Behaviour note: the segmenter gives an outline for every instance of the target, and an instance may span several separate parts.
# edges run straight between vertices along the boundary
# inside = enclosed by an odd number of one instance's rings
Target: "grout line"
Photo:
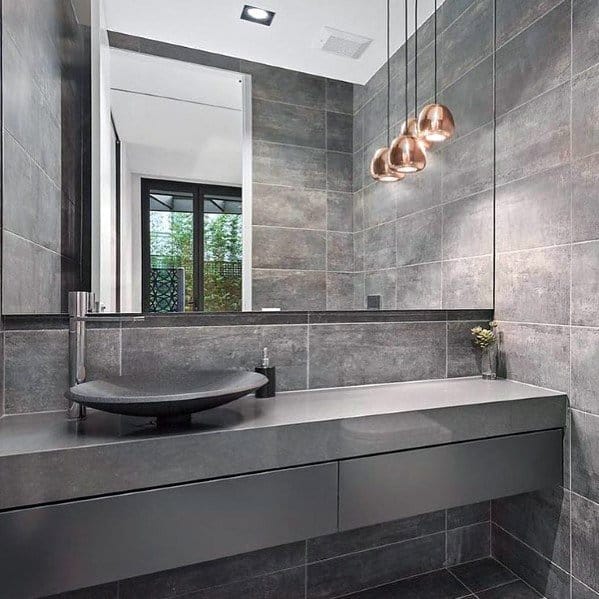
[[[456,579],[459,583],[467,589],[470,593],[476,597],[476,595],[472,589],[466,584],[449,568],[447,568],[447,570],[452,577]]]
[[[539,595],[543,594],[540,592],[523,578],[521,577],[509,567],[504,563],[498,559],[494,557],[494,559],[507,570],[515,576],[517,580],[519,580],[523,583],[534,592]],[[544,595],[543,598],[544,599]]]
[[[572,249],[574,236],[573,215],[573,94],[573,1],[570,1],[570,55],[569,116],[569,171],[570,175],[569,179],[570,225],[570,244],[571,248],[569,258],[569,320],[568,373],[568,389],[570,396],[572,391],[572,329],[573,311],[572,307],[573,269],[573,253]],[[568,484],[570,493],[569,502],[569,528],[568,532],[569,550],[568,558],[570,575],[569,580],[569,597],[573,599],[572,578],[573,557],[572,542],[573,533],[572,518],[572,415],[570,402],[568,402],[567,420],[568,434],[568,457],[569,479]]]

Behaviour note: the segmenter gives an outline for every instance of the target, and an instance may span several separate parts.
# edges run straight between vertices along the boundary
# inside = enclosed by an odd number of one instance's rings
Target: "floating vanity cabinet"
[[[458,506],[562,484],[562,429],[438,446],[347,460],[339,463],[339,529],[346,530],[424,513],[444,508]]]
[[[0,537],[4,549],[0,563],[0,579],[2,583],[2,596],[13,599],[38,597],[226,556],[331,533],[337,530],[337,463],[331,463],[126,494],[0,513]]]

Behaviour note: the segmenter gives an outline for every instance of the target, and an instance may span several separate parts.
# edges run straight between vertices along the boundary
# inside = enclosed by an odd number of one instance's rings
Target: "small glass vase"
[[[481,349],[481,375],[484,380],[495,380],[497,377],[497,365],[495,344],[482,348]]]

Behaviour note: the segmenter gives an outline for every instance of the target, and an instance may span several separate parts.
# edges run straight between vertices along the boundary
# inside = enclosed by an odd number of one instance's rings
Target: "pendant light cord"
[[[390,0],[387,0],[387,30],[386,34],[387,50],[387,116],[387,147],[391,146],[390,145],[390,82],[391,78],[390,71]]]
[[[434,11],[435,9],[434,16],[434,103],[437,104],[437,0],[435,0],[434,5]]]
[[[415,56],[414,63],[415,61],[414,70],[414,99],[415,103],[414,107],[415,113],[415,118],[418,119],[418,108],[417,97],[418,89],[417,91],[418,63],[418,0],[415,0],[414,5],[415,9],[415,17],[414,15],[415,23],[415,31],[414,35],[415,41]]]
[[[405,38],[405,102],[406,124],[409,116],[408,84],[408,23],[408,0],[404,0],[405,14],[405,28],[404,26]]]

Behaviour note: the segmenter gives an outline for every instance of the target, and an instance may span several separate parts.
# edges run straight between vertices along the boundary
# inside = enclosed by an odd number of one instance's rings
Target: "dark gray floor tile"
[[[326,271],[252,269],[252,307],[256,312],[266,308],[278,308],[283,311],[297,310],[308,311],[317,311],[326,309]]]
[[[572,339],[571,344],[571,375],[572,385],[570,397],[572,407],[599,415],[599,397],[597,391],[599,387],[599,370],[596,366],[599,362],[599,329],[574,327],[571,332]]]
[[[599,590],[599,569],[597,565],[599,561],[599,544],[597,540],[599,536],[599,504],[595,503],[573,493],[572,498],[572,575],[593,589]]]
[[[424,264],[402,267],[397,269],[397,294],[396,307],[401,310],[416,309],[441,309],[442,303],[442,262]]]
[[[242,72],[252,75],[252,97],[280,102],[284,102],[309,107],[324,108],[325,102],[325,88],[326,80],[320,77],[295,71],[252,62],[241,61]]]
[[[467,589],[446,570],[440,570],[419,576],[418,576],[347,596],[346,599],[455,599],[465,597],[468,593]]]
[[[476,195],[443,205],[443,259],[448,259],[478,256],[492,253],[493,249],[493,191],[489,190]]]
[[[571,413],[572,423],[571,433],[572,469],[572,491],[599,503],[599,416],[584,413],[573,409]]]
[[[496,264],[496,308],[498,319],[503,320],[558,324],[568,324],[570,317],[570,290],[568,273],[570,269],[570,246],[537,249],[497,255]],[[573,308],[576,303],[573,298]]]
[[[599,325],[599,240],[586,243],[572,245],[572,324],[592,326]]]
[[[443,276],[442,309],[488,309],[493,305],[493,262],[492,255],[444,261],[442,264]]]
[[[525,2],[513,2],[509,1],[505,2],[500,1],[496,3],[496,41],[497,47],[501,46],[506,43],[509,39],[517,35],[546,13],[564,0],[528,0]]]
[[[564,165],[550,171],[540,173],[496,188],[496,235],[498,252],[526,249],[569,243],[571,233],[570,218],[570,165]]]
[[[599,187],[599,153],[586,158],[574,161],[572,168],[572,235],[573,241],[585,241],[599,238],[599,195],[597,191]]]
[[[294,572],[296,566],[300,566],[303,562],[306,545],[302,542],[257,551],[148,575],[121,581],[119,599],[138,599],[142,597],[149,599],[164,599],[194,592],[203,589],[240,581],[285,569],[289,572]]]
[[[344,192],[353,192],[353,187],[352,179],[353,175],[353,155],[350,153],[344,153],[328,151],[326,155],[326,168],[327,172],[326,181],[328,190]]]
[[[353,324],[317,325],[310,328],[310,387],[314,388],[436,378],[443,378],[445,371],[445,323],[357,323]],[[339,347],[343,347],[344,351],[339,353]]]
[[[420,212],[398,219],[396,227],[397,255],[397,266],[402,266],[439,261],[442,255],[442,209],[438,207],[433,209]]]
[[[572,578],[572,599],[599,599],[599,592],[594,591],[576,579]]]
[[[530,587],[521,581],[516,581],[499,587],[478,593],[478,599],[541,599],[541,595],[539,594]]]
[[[259,226],[253,226],[253,268],[265,269],[325,270],[326,265],[326,231]]]
[[[182,369],[221,367],[225,364],[230,368],[253,369],[259,359],[260,348],[269,347],[273,362],[277,367],[277,385],[280,390],[303,389],[306,384],[306,365],[307,355],[306,340],[307,332],[305,326],[290,325],[264,326],[222,326],[158,328],[131,328],[122,330],[122,366],[124,374],[143,373],[157,363],[161,364],[166,372],[176,373]]]
[[[501,375],[514,380],[566,392],[569,388],[569,363],[570,331],[568,327],[559,327],[547,325],[521,324],[502,322],[500,326],[500,367]],[[543,347],[543,352],[530,351],[531,347]]]
[[[516,576],[508,570],[493,558],[488,557],[477,561],[452,567],[450,570],[467,588],[475,592],[500,585],[516,579]]]
[[[268,185],[256,183],[253,185],[252,216],[253,225],[263,225],[289,227],[297,228],[308,227],[312,229],[326,229],[327,192],[323,190],[307,189],[299,187],[290,187],[278,185]]]
[[[206,589],[183,596],[181,599],[238,599],[242,597],[246,599],[305,599],[305,571],[304,566],[276,573]]]
[[[377,547],[434,533],[443,530],[445,523],[445,515],[443,510],[417,516],[376,525],[320,537],[308,541],[307,554],[308,562],[312,562],[338,556],[349,553]]]
[[[118,599],[118,595],[117,582],[111,583],[59,594],[48,597],[45,599]]]
[[[342,81],[331,79],[326,79],[326,110],[348,114],[353,114],[353,84]]]
[[[492,548],[493,556],[523,580],[548,599],[569,599],[569,575],[565,571],[553,564],[548,560],[496,526],[494,526],[492,533]]]
[[[596,64],[599,60],[599,5],[593,0],[573,0],[572,7],[572,25],[573,37],[572,42],[573,46],[572,50],[573,54],[573,72],[576,74]]]
[[[316,109],[259,99],[254,99],[252,103],[252,112],[253,126],[252,135],[254,140],[258,140],[316,148],[326,148],[325,133],[326,129],[325,112],[322,108]]]
[[[596,127],[588,125],[599,120],[599,107],[596,101],[596,90],[599,84],[599,64],[573,78],[572,84],[572,152],[574,157],[585,156],[599,151],[599,132]]]
[[[353,152],[353,118],[351,115],[334,112],[326,112],[326,146],[328,150],[350,153]]]
[[[569,542],[570,524],[570,494],[559,487],[500,499],[493,501],[493,521],[500,526],[552,561],[565,569],[569,569],[570,549]]]
[[[500,185],[567,162],[570,157],[570,85],[564,84],[519,107],[497,119],[496,126],[496,182]],[[538,122],[538,114],[553,115],[545,121],[545,126],[539,129]]]
[[[484,501],[478,503],[447,509],[447,528],[450,529],[477,523],[489,521],[490,517],[490,501]],[[470,328],[470,323],[465,322],[463,323],[459,322],[457,323],[450,323],[450,332],[449,339],[451,343],[452,335],[452,326],[460,327],[460,329],[465,329],[471,339]]]
[[[456,565],[484,558],[490,556],[490,526],[489,522],[484,522],[450,530],[447,533],[447,565]]]
[[[366,272],[364,276],[365,295],[381,295],[381,303],[380,308],[385,310],[392,309],[396,309],[396,284],[397,272],[395,268],[383,270]]]
[[[564,2],[498,49],[496,56],[496,83],[497,115],[501,115],[515,107],[521,105],[542,93],[568,80],[570,76],[570,2]]]
[[[315,563],[308,566],[307,598],[329,598],[392,582],[402,578],[441,568],[444,559],[445,547],[445,535],[441,533],[390,545],[375,549]]]
[[[284,180],[287,185],[321,189],[326,189],[326,154],[324,150],[283,145],[260,141],[254,141],[253,146],[253,170],[254,182],[278,185]]]

